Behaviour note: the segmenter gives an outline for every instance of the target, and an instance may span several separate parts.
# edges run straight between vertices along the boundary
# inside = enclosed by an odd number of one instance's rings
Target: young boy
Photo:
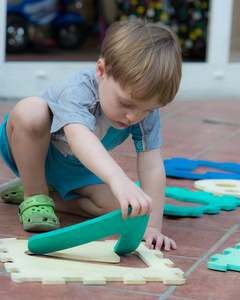
[[[164,245],[164,250],[176,249],[176,243],[161,233],[163,211],[165,195],[165,174],[160,149],[162,143],[158,109],[172,101],[178,90],[181,77],[181,51],[177,37],[169,28],[141,20],[117,22],[110,27],[103,43],[101,55],[95,70],[84,70],[72,77],[63,80],[50,87],[42,97],[30,97],[18,102],[0,128],[0,148],[3,159],[21,180],[7,186],[1,193],[1,197],[8,202],[14,200],[23,201],[19,207],[19,216],[25,230],[34,231],[47,231],[59,228],[59,221],[54,212],[55,204],[56,210],[88,217],[96,217],[121,208],[123,218],[127,217],[128,205],[132,207],[131,217],[150,213],[149,223],[144,238],[149,249],[153,243],[158,250]],[[122,143],[131,133],[137,152],[137,169],[141,188],[129,179],[117,163],[113,160],[108,151]]]

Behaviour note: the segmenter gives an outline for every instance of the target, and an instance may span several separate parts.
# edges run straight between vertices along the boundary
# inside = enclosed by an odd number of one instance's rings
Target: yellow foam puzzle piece
[[[221,196],[224,195],[229,195],[234,196],[240,198],[240,180],[220,179],[210,179],[206,180],[199,180],[194,182],[195,189],[196,188],[211,193],[215,195]]]
[[[42,256],[33,255],[28,252],[27,240],[18,240],[14,238],[11,239],[0,239],[0,258],[7,272],[11,273],[11,279],[16,283],[37,281],[46,284],[64,284],[67,282],[83,282],[83,284],[104,284],[108,281],[123,281],[124,284],[144,284],[148,281],[161,281],[165,284],[174,284],[179,285],[185,283],[184,272],[178,268],[173,268],[173,262],[168,259],[163,259],[163,253],[157,250],[150,250],[145,247],[143,242],[132,254],[139,256],[149,267],[143,268],[126,267],[115,265],[120,259],[114,251],[114,246],[117,242],[112,240],[93,242],[83,245]],[[81,262],[76,260],[84,260],[103,261],[108,262],[108,264],[99,264],[88,262]],[[75,260],[65,260],[66,258],[70,258]],[[115,263],[109,266],[109,262]]]

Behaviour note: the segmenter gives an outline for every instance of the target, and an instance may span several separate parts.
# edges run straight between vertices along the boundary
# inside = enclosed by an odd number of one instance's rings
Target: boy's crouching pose
[[[132,207],[131,217],[150,213],[149,223],[144,238],[147,248],[154,244],[157,250],[164,245],[164,249],[176,248],[175,242],[161,233],[165,191],[165,173],[160,151],[162,141],[158,109],[172,101],[178,90],[181,77],[181,51],[177,37],[169,28],[141,20],[114,23],[107,32],[102,48],[101,56],[97,63],[96,70],[84,70],[51,86],[41,97],[30,97],[18,102],[10,114],[5,118],[0,131],[0,148],[2,157],[8,165],[21,179],[10,184],[1,191],[1,196],[6,202],[20,201],[19,216],[25,230],[34,231],[47,231],[59,228],[59,221],[54,212],[55,204],[56,210],[88,217],[96,217],[121,208],[123,218],[127,217],[128,205]],[[141,188],[128,178],[124,172],[107,152],[125,141],[131,133],[137,152],[137,169]]]

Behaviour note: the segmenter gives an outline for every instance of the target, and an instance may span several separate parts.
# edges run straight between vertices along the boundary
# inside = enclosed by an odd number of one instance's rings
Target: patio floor
[[[223,249],[233,247],[240,242],[240,208],[230,211],[222,211],[217,214],[207,214],[197,217],[176,217],[164,216],[163,223],[163,233],[177,241],[178,249],[170,252],[163,251],[164,258],[168,258],[174,262],[174,266],[181,269],[185,272],[186,283],[180,286],[170,285],[165,285],[161,282],[148,282],[144,285],[126,285],[121,282],[108,282],[104,285],[91,285],[87,286],[80,283],[67,283],[63,285],[44,285],[38,282],[24,283],[14,283],[10,278],[10,274],[4,270],[4,264],[0,262],[0,299],[8,300],[13,299],[23,300],[34,299],[100,299],[138,299],[145,300],[164,299],[171,300],[175,299],[196,300],[232,300],[239,299],[240,291],[240,273],[236,271],[223,272],[210,270],[206,266],[209,257],[216,253],[222,253]],[[178,157],[200,160],[209,160],[217,162],[232,162],[240,164],[240,126],[239,109],[240,99],[226,99],[222,100],[181,100],[174,101],[160,111],[163,141],[162,152],[164,159]],[[18,206],[6,204],[0,199],[0,239],[12,238],[29,239],[33,234],[23,230],[17,215]],[[130,139],[112,152],[113,157],[123,168],[132,180],[137,180],[136,165],[136,158],[132,142]],[[175,186],[196,191],[193,180],[172,178],[167,177],[167,187]],[[61,227],[69,226],[86,220],[77,216],[61,213],[57,213],[61,223]],[[0,185],[16,177],[0,159]],[[0,124],[5,116],[16,103],[8,101],[0,101]],[[134,262],[134,267],[142,267],[142,262],[138,260]],[[172,203],[180,205],[177,201],[166,199],[167,203]],[[199,168],[198,173],[205,172],[208,168]],[[131,259],[126,262],[131,266]]]

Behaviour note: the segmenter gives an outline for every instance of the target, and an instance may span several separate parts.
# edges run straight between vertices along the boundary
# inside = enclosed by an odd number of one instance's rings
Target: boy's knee
[[[9,119],[10,125],[14,131],[16,129],[23,130],[31,134],[40,135],[49,134],[50,131],[51,121],[49,110],[47,103],[41,98],[37,97],[30,97],[32,98],[27,98],[19,102],[15,107],[10,115]]]

